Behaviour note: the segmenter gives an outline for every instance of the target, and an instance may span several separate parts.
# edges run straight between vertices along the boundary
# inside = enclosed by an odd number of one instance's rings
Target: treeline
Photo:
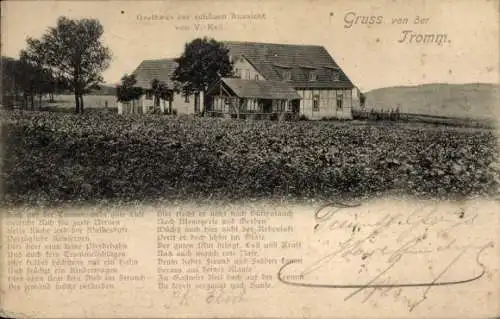
[[[0,105],[7,107],[11,107],[16,106],[24,108],[35,108],[35,100],[38,99],[38,105],[41,106],[42,97],[48,95],[53,102],[54,95],[69,89],[69,85],[64,79],[56,77],[50,69],[42,67],[30,62],[22,55],[20,59],[16,59],[2,56],[0,62],[2,78],[2,83],[1,98]]]

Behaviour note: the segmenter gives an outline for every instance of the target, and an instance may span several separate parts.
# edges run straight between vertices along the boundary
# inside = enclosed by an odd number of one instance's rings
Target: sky
[[[355,0],[218,0],[122,1],[18,1],[2,1],[1,54],[18,58],[19,51],[25,47],[27,37],[39,38],[51,26],[55,26],[58,16],[65,16],[76,19],[97,18],[104,27],[103,43],[111,49],[113,56],[110,67],[103,73],[106,82],[112,84],[118,83],[123,74],[131,73],[143,59],[173,58],[180,55],[186,42],[205,36],[219,40],[230,40],[298,44],[312,44],[324,46],[357,87],[364,91],[382,87],[442,82],[450,83],[499,82],[499,0]]]

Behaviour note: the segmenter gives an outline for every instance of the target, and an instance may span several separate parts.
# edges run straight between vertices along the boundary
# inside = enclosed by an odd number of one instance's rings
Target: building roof
[[[224,41],[224,45],[230,52],[230,56],[243,56],[249,61],[266,80],[277,81],[283,81],[282,70],[291,70],[291,84],[296,88],[354,88],[353,84],[323,46],[313,45],[300,45],[247,42]],[[338,70],[340,77],[339,81],[333,81],[332,70]],[[316,80],[309,81],[309,73],[311,70],[315,70],[317,76]]]
[[[165,82],[170,89],[174,86],[172,78],[174,72],[177,67],[177,63],[172,59],[161,59],[157,60],[145,60],[137,67],[133,73],[136,77],[137,83],[135,85],[144,89],[151,89],[151,82],[155,79]]]
[[[232,90],[235,95],[241,98],[249,98],[272,99],[292,100],[301,98],[293,87],[289,83],[281,81],[246,80],[235,78],[222,78],[221,80],[228,88]],[[215,92],[213,88],[212,92]]]

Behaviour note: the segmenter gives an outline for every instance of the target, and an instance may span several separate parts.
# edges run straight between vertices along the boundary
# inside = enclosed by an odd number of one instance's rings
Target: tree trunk
[[[80,94],[79,99],[80,97],[80,112],[82,115],[84,111],[84,107],[83,94]]]
[[[14,89],[15,95],[15,100],[13,104],[14,107],[14,105],[18,106],[18,102],[20,101],[19,92],[18,88],[17,87],[16,85]]]
[[[199,95],[198,98],[198,103],[200,104],[200,108],[202,106],[201,112],[201,116],[204,116],[205,114],[205,99],[206,93],[205,95],[206,89],[203,89],[202,94],[203,101],[203,105],[201,105],[201,99]]]
[[[197,91],[194,95],[194,103],[195,115],[198,115],[200,112],[200,93],[198,92]]]
[[[34,94],[32,94],[30,95],[31,105],[31,109],[34,110],[35,108],[34,98]]]
[[[75,89],[75,93],[74,91],[75,97],[75,112],[77,115],[80,111],[80,101],[78,91],[78,89]]]
[[[82,112],[81,99],[80,100],[81,91],[80,72],[80,70],[81,64],[77,64],[75,67],[74,73],[74,77],[73,81],[75,97],[76,109],[76,113],[78,114]]]
[[[42,94],[39,94],[39,108],[41,111],[42,107]]]

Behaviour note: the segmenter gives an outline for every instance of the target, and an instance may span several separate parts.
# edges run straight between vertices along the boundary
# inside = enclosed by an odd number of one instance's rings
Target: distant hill
[[[427,84],[415,86],[403,86],[382,88],[366,92],[366,109],[382,109],[387,110],[399,108],[401,113],[411,113],[438,116],[482,119],[483,118],[492,118],[499,114],[500,86],[496,84],[476,83],[471,84]]]

